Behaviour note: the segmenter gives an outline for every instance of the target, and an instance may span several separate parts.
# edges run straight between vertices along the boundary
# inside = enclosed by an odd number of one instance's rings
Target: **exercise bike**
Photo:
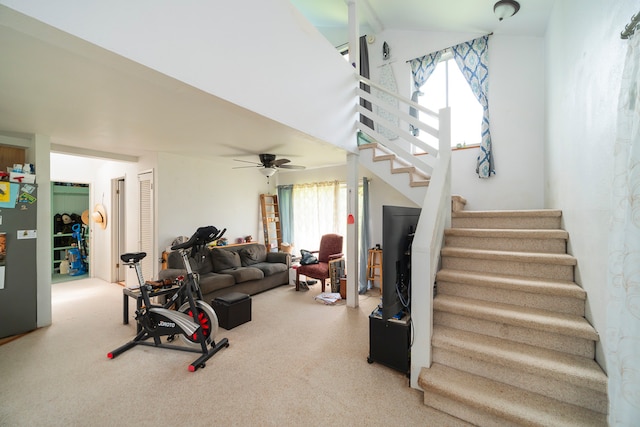
[[[170,249],[179,251],[188,275],[176,279],[176,291],[171,294],[163,305],[154,305],[150,302],[154,287],[143,278],[140,262],[147,254],[143,252],[121,254],[121,260],[128,266],[135,269],[144,305],[135,313],[140,330],[132,340],[107,354],[108,359],[112,359],[137,345],[143,345],[201,353],[201,356],[189,365],[188,370],[193,372],[206,366],[205,362],[223,348],[229,347],[228,338],[223,338],[217,342],[213,341],[218,329],[218,320],[214,310],[204,300],[198,282],[197,275],[192,270],[189,260],[189,249],[194,252],[209,242],[220,238],[227,229],[220,231],[212,226],[198,228],[188,241],[175,245]],[[180,346],[171,344],[179,335],[187,346]],[[167,336],[167,343],[163,343],[161,338]],[[169,308],[180,306],[176,311]]]

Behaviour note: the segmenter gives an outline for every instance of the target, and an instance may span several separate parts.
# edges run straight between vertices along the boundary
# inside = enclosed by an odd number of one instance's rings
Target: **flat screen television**
[[[408,252],[412,238],[412,234],[416,229],[421,210],[420,208],[393,206],[384,206],[383,207],[382,266],[383,274],[382,317],[384,321],[402,312],[404,308],[401,298],[406,299],[407,289],[402,289],[398,294],[398,279],[399,273],[409,274],[405,279],[406,284],[410,278],[410,273],[405,270],[409,267],[410,256]]]

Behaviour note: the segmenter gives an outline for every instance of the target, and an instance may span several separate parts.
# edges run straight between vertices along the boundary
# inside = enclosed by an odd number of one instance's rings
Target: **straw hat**
[[[102,204],[98,204],[94,207],[94,211],[92,214],[92,218],[95,223],[99,224],[102,229],[105,229],[107,225],[107,218],[106,211],[103,205]]]
[[[81,220],[84,225],[89,225],[89,210],[84,210],[81,215]]]

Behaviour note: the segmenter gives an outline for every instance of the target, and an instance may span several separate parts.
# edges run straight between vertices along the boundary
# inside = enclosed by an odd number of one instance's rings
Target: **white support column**
[[[358,212],[358,167],[359,163],[357,154],[349,153],[347,156],[347,202],[348,216],[352,215],[354,219],[353,224],[347,224],[346,256],[347,260],[346,266],[347,274],[347,307],[357,307],[359,302],[358,286],[359,282],[359,253]]]
[[[37,327],[49,326],[52,322],[51,291],[51,267],[52,263],[51,242],[52,229],[51,214],[50,163],[50,150],[51,142],[49,136],[38,134],[32,136],[28,160],[35,164],[38,187],[37,204],[37,228],[39,237],[36,242],[37,270],[37,289],[36,293],[37,305],[37,314],[36,323]]]
[[[357,75],[360,75],[359,56],[359,42],[360,32],[359,27],[358,4],[358,0],[346,0],[348,8],[349,38],[349,61],[355,68]]]

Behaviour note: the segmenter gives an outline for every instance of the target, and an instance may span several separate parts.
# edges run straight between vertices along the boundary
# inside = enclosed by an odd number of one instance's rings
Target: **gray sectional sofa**
[[[251,295],[285,284],[289,283],[289,270],[291,266],[290,254],[282,252],[267,252],[265,245],[258,242],[235,246],[218,246],[210,249],[204,248],[190,259],[192,270],[199,274],[199,282],[204,301],[210,303],[216,297],[232,292],[239,292]],[[182,259],[178,252],[170,252],[167,258],[167,269],[159,271],[159,280],[168,279],[172,280],[181,275],[186,275]]]

